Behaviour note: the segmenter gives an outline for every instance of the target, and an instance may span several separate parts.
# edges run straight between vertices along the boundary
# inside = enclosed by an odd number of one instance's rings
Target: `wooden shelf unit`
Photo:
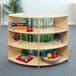
[[[60,14],[56,13],[49,15],[28,15],[20,13],[16,14],[10,14],[8,17],[8,60],[9,60],[16,63],[30,66],[38,66],[39,69],[40,66],[44,66],[55,65],[53,64],[44,63],[41,58],[39,54],[40,49],[41,50],[45,50],[54,49],[60,54],[60,57],[59,62],[55,63],[57,64],[65,61],[68,60],[68,16],[64,14]],[[11,23],[14,22],[20,22],[21,17],[22,18],[37,18],[38,20],[38,29],[34,29],[34,31],[32,32],[16,31],[13,31],[10,27]],[[26,34],[37,34],[38,36],[38,42],[28,42],[20,41],[20,44],[16,45],[15,45],[13,40],[11,36],[12,31],[13,32],[15,32],[23,34],[23,33]],[[21,49],[37,50],[38,50],[38,56],[33,56],[34,60],[33,58],[30,62],[27,63],[24,63],[20,61],[16,60],[16,57],[20,55]],[[40,42],[39,39],[39,35],[42,34],[53,34],[56,33],[61,33],[62,35],[61,44],[57,45],[58,44],[54,44],[51,42]],[[55,23],[54,28],[47,28],[45,29],[39,28],[39,18],[53,18],[55,19]]]
[[[0,4],[0,28],[2,25],[2,4]]]

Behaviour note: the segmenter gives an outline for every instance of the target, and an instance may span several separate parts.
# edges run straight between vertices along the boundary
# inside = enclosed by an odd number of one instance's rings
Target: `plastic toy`
[[[16,31],[17,30],[18,31],[27,29],[26,24],[27,23],[16,23],[12,22],[12,30]]]
[[[48,53],[47,56],[49,59],[51,57],[51,53]]]
[[[46,52],[48,53],[52,53],[52,51],[50,50],[48,51]]]
[[[52,57],[48,59],[54,59]]]
[[[29,32],[33,32],[33,29],[31,28],[27,28],[27,30],[25,31]]]
[[[57,55],[53,53],[50,53],[53,55],[51,56],[53,59],[57,58]]]
[[[22,31],[27,29],[27,27],[25,26],[21,27],[23,26],[19,27],[21,26],[14,27],[16,26],[12,27],[12,30],[17,31]]]
[[[27,63],[34,58],[32,57],[27,55],[21,54],[23,55],[18,56],[18,58],[16,58],[16,59],[21,61]]]
[[[47,55],[47,53],[45,51],[42,55],[44,56],[42,57],[46,57]]]
[[[57,52],[54,50],[51,51],[56,54]]]
[[[58,57],[57,51],[53,50],[48,50],[47,52],[47,49],[45,53],[44,51],[42,54],[43,57],[50,59],[54,59]]]
[[[27,28],[28,22],[24,23],[13,23],[12,21],[12,30],[17,31],[15,30],[20,31],[29,32],[33,32],[33,29],[31,28]]]

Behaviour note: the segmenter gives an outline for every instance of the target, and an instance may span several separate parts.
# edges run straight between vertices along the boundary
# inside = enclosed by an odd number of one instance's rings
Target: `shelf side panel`
[[[57,50],[62,57],[63,55],[63,57],[68,59],[68,44],[67,46],[60,48],[56,49],[56,52]]]
[[[15,56],[18,54],[20,54],[21,50],[17,48],[14,48],[8,45],[8,58]]]
[[[68,31],[64,32],[60,34],[62,35],[61,42],[68,44]]]
[[[60,18],[55,18],[55,28],[68,29],[68,17],[62,17]]]

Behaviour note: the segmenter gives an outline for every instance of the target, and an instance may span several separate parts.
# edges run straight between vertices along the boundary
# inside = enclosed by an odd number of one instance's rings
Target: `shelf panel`
[[[14,44],[16,43],[12,41],[8,41],[8,45],[9,45],[16,48],[25,49],[34,50],[38,50],[38,43],[36,42],[28,42],[22,41],[18,44]],[[39,50],[43,50],[54,49],[63,47],[69,45],[65,43],[62,43],[58,45],[59,44],[54,44],[54,42],[40,42],[39,45]]]
[[[34,56],[32,60],[30,62],[26,63],[22,62],[18,60],[16,60],[16,57],[20,56],[19,55],[15,55],[17,56],[11,57],[7,59],[16,63],[25,65],[34,66],[38,66],[38,57],[36,57]]]
[[[15,14],[11,14],[7,16],[12,17],[25,18],[56,18],[63,17],[67,17],[67,15],[59,13],[55,13],[46,15],[44,14],[45,15],[40,15],[28,14],[19,13]]]
[[[55,28],[47,28],[43,29],[45,28],[40,28],[39,30],[39,34],[48,34],[59,33],[68,31],[68,29]],[[38,34],[38,29],[33,29],[34,31],[33,32],[29,32],[19,31],[15,31],[11,29],[8,29],[8,31],[20,33],[31,34]]]
[[[38,57],[34,56],[33,55],[33,59],[27,63],[26,63],[16,60],[16,57],[20,56],[18,55],[14,56],[7,59],[9,60],[16,63],[24,65],[33,66],[38,66]],[[47,66],[52,65],[54,64],[49,64],[42,61],[40,57],[40,61],[39,59],[40,63],[40,66]],[[57,64],[63,62],[67,60],[67,58],[61,57],[60,58],[59,62],[55,63]]]

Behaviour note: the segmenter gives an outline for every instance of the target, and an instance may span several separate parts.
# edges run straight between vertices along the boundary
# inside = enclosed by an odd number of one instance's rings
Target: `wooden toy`
[[[25,30],[27,29],[26,24],[27,23],[16,23],[12,22],[12,30],[16,31],[20,31]]]
[[[28,63],[29,61],[33,59],[33,57],[27,55],[21,54],[23,55],[18,56],[16,59],[23,62]]]
[[[15,31],[23,31],[27,29],[27,27],[25,26],[19,26],[15,27],[16,26],[12,27],[12,30]]]
[[[15,26],[26,26],[26,23],[13,23],[12,21],[12,27]]]
[[[27,23],[13,23],[12,21],[12,30],[16,31],[20,31],[29,32],[33,32],[33,29],[31,28],[27,28]]]
[[[26,29],[23,31],[26,32]]]

